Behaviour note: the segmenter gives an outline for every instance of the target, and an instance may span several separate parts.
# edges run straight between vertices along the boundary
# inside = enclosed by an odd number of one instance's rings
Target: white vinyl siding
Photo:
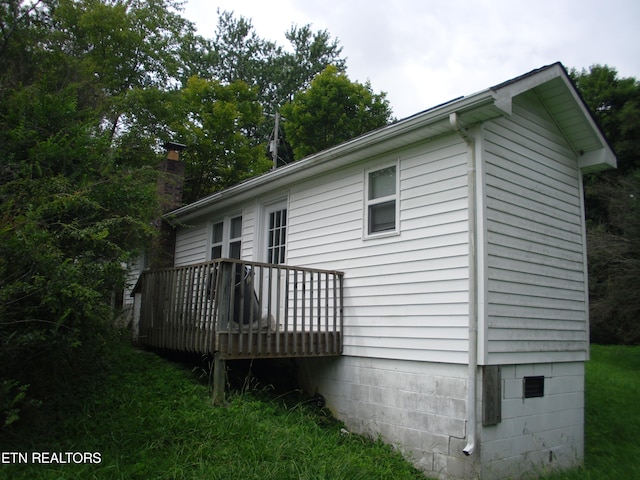
[[[527,95],[515,102],[513,114],[509,119],[498,120],[485,125],[485,187],[486,199],[487,299],[486,362],[495,364],[585,360],[588,342],[583,241],[583,232],[580,179],[575,156],[535,96]]]
[[[224,242],[228,243],[222,251],[224,256],[231,255],[231,244],[235,243],[240,245],[240,259],[252,259],[254,244],[253,236],[255,229],[255,210],[253,205],[247,205],[243,210],[234,209],[225,222],[224,217],[225,212],[220,212],[219,215],[214,214],[205,218],[194,219],[187,225],[176,228],[176,246],[175,267],[204,262],[212,258],[212,248],[215,244],[213,236],[213,226],[217,223],[224,223],[222,242],[218,242],[221,247]],[[229,237],[231,233],[232,221],[237,218],[242,218],[240,237]],[[213,222],[208,219],[213,217],[219,219]],[[237,256],[234,250],[233,259]]]
[[[127,264],[126,273],[126,279],[123,296],[123,308],[132,308],[133,306],[134,300],[131,294],[141,274],[147,266],[147,258],[146,254],[140,254]]]
[[[459,137],[453,135],[398,154],[399,196],[399,235],[362,239],[364,219],[362,204],[365,187],[365,166],[354,167],[298,184],[290,193],[288,245],[288,264],[340,270],[345,272],[345,323],[344,354],[369,357],[426,360],[462,363],[467,362],[468,314],[468,228],[466,170],[466,145]],[[380,159],[380,167],[388,166],[384,159]]]
[[[175,266],[181,266],[199,263],[207,261],[208,251],[210,247],[209,232],[211,225],[203,221],[186,227],[177,228],[176,236]]]
[[[256,231],[256,219],[255,215],[256,209],[255,204],[245,206],[243,213],[242,250],[241,258],[245,260],[250,260],[254,259],[254,248],[257,240],[255,239]]]
[[[344,354],[354,356],[460,363],[468,362],[469,268],[468,196],[468,147],[459,135],[451,134],[289,185],[287,189],[275,189],[245,204],[214,213],[177,230],[176,266],[206,261],[210,242],[210,219],[243,211],[242,255],[244,259],[264,261],[267,242],[264,209],[276,198],[287,197],[286,264],[344,271]],[[480,363],[503,364],[585,360],[588,335],[585,261],[580,178],[575,156],[535,96],[528,95],[514,100],[513,115],[485,123],[478,153],[480,256]],[[397,231],[396,235],[367,236],[364,204],[367,172],[397,164]]]

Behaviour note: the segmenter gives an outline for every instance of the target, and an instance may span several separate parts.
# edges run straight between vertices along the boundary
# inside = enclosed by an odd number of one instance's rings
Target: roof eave
[[[529,90],[546,88],[560,77],[565,85],[563,96],[568,94],[576,114],[582,118],[593,141],[588,148],[581,148],[579,140],[574,141],[579,166],[584,173],[616,167],[615,155],[572,82],[562,63],[555,63],[469,96],[459,98],[368,133],[300,160],[201,199],[166,214],[165,218],[172,223],[178,224],[205,214],[215,209],[224,208],[254,198],[302,179],[310,178],[330,170],[343,167],[368,158],[390,152],[410,143],[427,140],[453,131],[454,127],[449,120],[451,114],[457,114],[457,127],[464,127],[501,116],[511,114],[513,98]],[[566,135],[572,136],[572,132],[567,130]]]
[[[511,113],[513,98],[522,93],[531,90],[541,91],[550,86],[555,82],[562,81],[564,85],[563,94],[570,104],[575,118],[581,118],[582,131],[575,130],[575,125],[567,126],[561,122],[557,125],[563,132],[574,149],[578,159],[578,166],[584,174],[608,169],[616,168],[617,162],[616,157],[607,140],[586,104],[563,65],[557,61],[557,63],[535,70],[515,79],[505,82],[490,89],[496,93],[496,104],[506,112]],[[589,138],[590,142],[584,143],[585,138]],[[586,137],[584,132],[589,132]]]
[[[233,203],[238,203],[293,182],[302,178],[309,178],[333,169],[348,165],[367,158],[376,146],[388,145],[387,152],[396,149],[398,142],[391,141],[418,134],[423,141],[453,130],[449,120],[450,113],[459,113],[462,127],[472,123],[478,110],[484,110],[486,118],[499,116],[505,113],[501,109],[495,107],[496,94],[488,89],[471,96],[463,97],[370,132],[346,142],[248,180],[227,189],[215,193],[172,211],[164,216],[170,223],[178,224],[204,214],[213,209],[225,208]],[[377,149],[375,155],[383,154],[384,150]]]

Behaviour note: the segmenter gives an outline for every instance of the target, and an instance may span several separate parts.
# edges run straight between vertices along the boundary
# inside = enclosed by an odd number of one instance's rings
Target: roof
[[[167,217],[183,221],[206,213],[211,209],[222,208],[257,196],[268,191],[339,168],[370,157],[386,153],[420,141],[453,132],[456,127],[466,127],[511,113],[513,99],[523,93],[533,89],[544,104],[578,157],[578,164],[584,173],[616,167],[615,155],[561,63],[555,63],[532,71],[472,95],[458,98],[416,114],[343,143],[206,197],[168,213]],[[452,121],[454,115],[456,119],[455,126]]]

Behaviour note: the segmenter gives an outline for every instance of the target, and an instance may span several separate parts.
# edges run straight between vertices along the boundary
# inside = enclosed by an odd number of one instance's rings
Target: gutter
[[[454,111],[449,117],[451,127],[466,141],[468,148],[468,162],[467,166],[469,223],[469,325],[468,330],[469,346],[467,400],[467,432],[466,445],[463,449],[463,453],[467,456],[473,454],[476,448],[477,426],[476,410],[477,398],[478,359],[478,318],[477,287],[478,283],[477,272],[477,231],[476,212],[477,208],[476,193],[476,137],[460,126],[460,114]]]
[[[469,144],[470,137],[459,130],[464,123],[479,124],[488,119],[511,114],[513,98],[523,92],[531,90],[556,78],[562,78],[573,95],[577,95],[564,68],[559,62],[535,70],[508,81],[471,95],[454,99],[358,137],[346,142],[246,181],[228,189],[203,198],[166,214],[164,218],[174,225],[203,214],[209,209],[223,208],[234,202],[244,201],[293,182],[330,171],[377,155],[384,154],[413,142],[423,141],[443,133],[439,128],[456,129]],[[606,147],[604,158],[593,155],[583,159],[584,168],[594,168],[604,161],[613,167],[616,159]],[[581,107],[584,113],[591,118],[582,101]],[[603,145],[607,145],[601,134]],[[591,119],[592,127],[597,128]]]

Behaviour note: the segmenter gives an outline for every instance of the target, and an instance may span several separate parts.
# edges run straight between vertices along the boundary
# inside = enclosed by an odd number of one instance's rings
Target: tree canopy
[[[262,107],[257,100],[257,93],[244,82],[238,80],[226,85],[216,80],[207,80],[197,77],[191,77],[177,96],[175,104],[176,121],[171,127],[177,140],[190,146],[183,154],[186,164],[184,202],[189,203],[215,191],[234,185],[245,179],[267,171],[271,166],[270,160],[265,156],[263,144],[256,139],[256,132],[264,122]]]
[[[297,159],[320,151],[385,125],[391,121],[391,110],[384,93],[374,94],[368,81],[365,85],[355,82],[351,82],[345,73],[340,72],[336,66],[329,66],[313,79],[308,89],[298,92],[291,103],[285,104],[282,109],[282,113],[286,120],[284,124],[285,133]]]
[[[589,175],[585,180],[591,313],[591,340],[598,343],[640,344],[640,298],[637,294],[637,284],[640,277],[640,84],[635,78],[619,78],[617,71],[606,65],[595,65],[586,70],[572,70],[571,75],[577,87],[618,157],[618,166],[616,170]]]
[[[198,35],[193,24],[181,16],[181,3],[177,0],[9,0],[0,3],[0,135],[3,152],[0,162],[0,424],[14,423],[27,398],[42,399],[80,371],[88,374],[111,327],[126,276],[123,265],[154,241],[160,204],[156,189],[157,167],[163,155],[162,145],[171,140],[186,144],[186,201],[191,201],[271,168],[267,153],[268,136],[273,128],[273,115],[330,64],[346,69],[339,44],[325,31],[313,32],[309,26],[293,26],[285,35],[291,45],[284,47],[258,37],[249,19],[218,11],[218,32],[212,40]]]

